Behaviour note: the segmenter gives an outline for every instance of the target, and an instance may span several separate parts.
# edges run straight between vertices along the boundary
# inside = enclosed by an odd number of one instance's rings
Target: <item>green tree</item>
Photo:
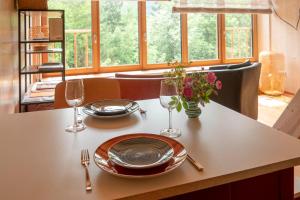
[[[100,6],[100,56],[101,66],[132,65],[140,63],[140,50],[139,37],[146,37],[144,36],[139,36],[138,9],[138,1],[109,0],[99,0]],[[176,60],[181,61],[181,41],[180,14],[172,13],[172,5],[168,2],[164,2],[146,1],[147,49],[148,64],[154,64],[170,62]],[[217,59],[219,54],[218,41],[218,29],[217,14],[198,14],[188,14],[188,48],[190,60],[198,60]],[[226,53],[227,57],[235,58],[240,56],[245,57],[252,57],[252,24],[251,15],[237,14],[226,14]],[[91,29],[91,0],[49,0],[49,8],[58,9],[64,9],[66,17],[66,30],[77,29]],[[78,67],[85,67],[85,34],[77,34],[77,55]],[[75,67],[74,60],[74,38],[73,34],[66,34],[66,52],[67,64],[69,68]],[[91,34],[88,33],[90,66],[92,61],[92,42]]]
[[[71,30],[78,29],[76,30],[84,29],[91,30],[91,0],[48,0],[48,5],[49,9],[61,9],[65,10],[65,30]],[[78,67],[88,67],[85,64],[85,38],[87,33],[81,33],[77,35],[77,57]],[[74,35],[71,33],[66,33],[66,62],[68,68],[74,68]],[[92,48],[91,39],[91,35],[92,34],[88,33],[89,65],[91,65],[92,59],[92,54],[91,50]]]

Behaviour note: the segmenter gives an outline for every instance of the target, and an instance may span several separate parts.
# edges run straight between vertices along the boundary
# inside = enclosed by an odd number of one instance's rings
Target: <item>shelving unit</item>
[[[18,31],[19,71],[19,108],[20,112],[27,111],[27,106],[29,105],[36,104],[53,103],[55,98],[50,96],[44,97],[31,97],[31,90],[32,86],[37,82],[35,81],[40,81],[40,77],[36,77],[46,73],[60,73],[63,82],[65,79],[65,20],[64,10],[30,10],[18,9]],[[46,22],[47,26],[49,18],[62,18],[62,31],[61,35],[63,36],[61,40],[50,40],[49,35],[49,27],[48,30],[48,37],[36,39],[30,34],[30,30],[38,26],[42,26],[42,21]],[[60,60],[58,62],[48,63],[44,62],[45,58],[50,54],[55,54],[59,55]],[[37,49],[33,47],[38,44],[42,44],[48,46],[43,49]],[[60,48],[53,48],[48,45],[51,44],[55,45],[58,44]],[[36,26],[37,21],[41,24]],[[37,60],[40,60],[39,64]]]

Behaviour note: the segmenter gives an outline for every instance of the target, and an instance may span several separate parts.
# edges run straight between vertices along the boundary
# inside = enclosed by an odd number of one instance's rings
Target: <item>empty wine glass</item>
[[[168,128],[161,130],[161,135],[167,136],[172,138],[176,138],[181,136],[181,131],[172,127],[172,110],[177,107],[179,98],[177,90],[176,83],[173,81],[169,79],[167,79],[161,81],[160,96],[160,103],[164,109],[165,108],[168,109],[169,113],[169,128]]]
[[[81,79],[73,79],[75,80],[70,80],[66,81],[65,98],[68,105],[74,108],[74,124],[67,127],[66,130],[68,132],[73,132],[75,133],[83,130],[86,128],[84,124],[82,123],[78,123],[78,121],[77,117],[78,117],[77,111],[77,106],[81,105],[83,103],[84,99],[84,89],[83,80]]]

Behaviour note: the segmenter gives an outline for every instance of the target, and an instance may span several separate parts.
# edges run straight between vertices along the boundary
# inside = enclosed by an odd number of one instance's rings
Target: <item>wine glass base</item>
[[[65,130],[67,132],[73,132],[74,133],[82,131],[86,129],[86,127],[83,123],[79,123],[76,125],[72,125],[68,126]]]
[[[81,114],[78,114],[77,117],[77,122],[78,124],[82,124],[83,122],[83,118]]]
[[[167,137],[173,138],[177,138],[181,136],[181,131],[178,129],[173,129],[175,128],[171,129],[168,128],[161,130],[160,134]]]

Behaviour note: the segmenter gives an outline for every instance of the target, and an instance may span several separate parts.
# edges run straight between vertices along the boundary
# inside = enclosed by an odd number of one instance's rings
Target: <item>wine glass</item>
[[[166,129],[161,130],[161,135],[168,136],[166,137],[176,138],[181,136],[181,131],[178,129],[172,128],[172,110],[177,107],[179,99],[176,84],[173,80],[169,79],[167,79],[161,81],[160,96],[160,103],[164,109],[165,108],[168,109],[169,113],[169,128],[164,128]]]
[[[82,123],[78,123],[78,121],[77,117],[78,117],[77,111],[77,106],[81,105],[83,103],[84,99],[84,87],[83,80],[81,79],[73,79],[75,80],[70,80],[66,81],[65,98],[68,105],[74,108],[74,124],[69,126],[65,129],[67,132],[71,132],[75,133],[83,130],[86,128],[84,124]]]

